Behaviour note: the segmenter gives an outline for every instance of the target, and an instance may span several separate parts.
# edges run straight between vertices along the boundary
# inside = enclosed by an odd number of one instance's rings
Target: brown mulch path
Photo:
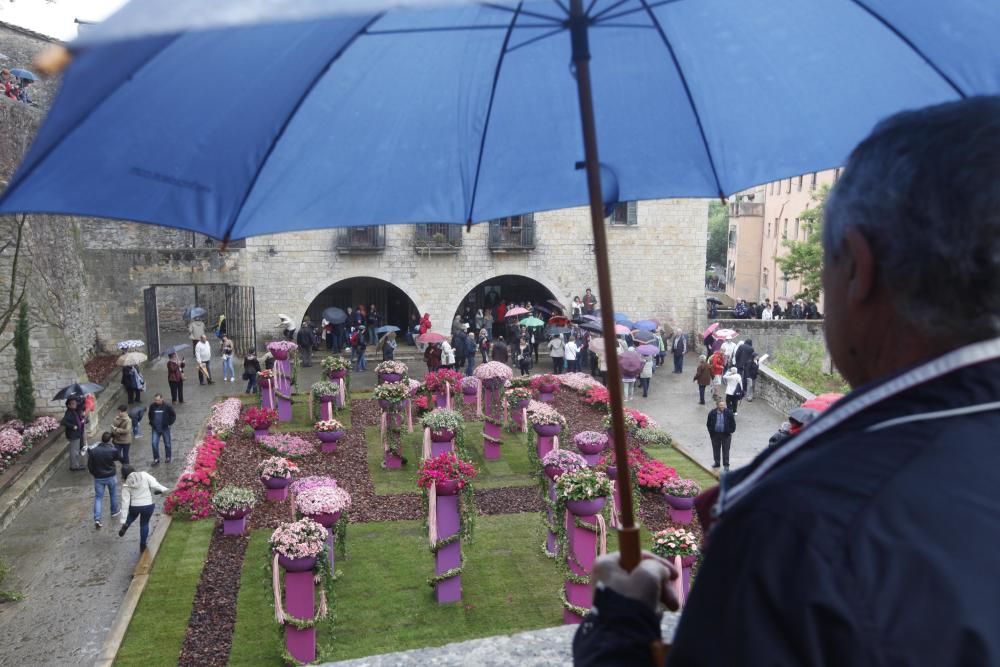
[[[117,369],[115,362],[119,355],[117,354],[109,355],[96,355],[84,364],[86,374],[90,382],[105,385],[109,377],[113,375]]]
[[[221,521],[217,526],[212,538],[196,592],[191,616],[178,662],[181,666],[202,667],[223,667],[228,663],[236,617],[236,608],[243,562],[249,538],[245,536],[222,536]]]

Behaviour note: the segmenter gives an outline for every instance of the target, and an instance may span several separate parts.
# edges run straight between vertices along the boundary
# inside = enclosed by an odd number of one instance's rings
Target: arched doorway
[[[491,309],[496,313],[496,306],[503,301],[509,307],[513,304],[524,304],[529,303],[550,309],[552,305],[545,302],[558,297],[540,281],[525,276],[513,274],[494,276],[481,282],[467,292],[452,314],[452,320],[457,314],[465,321],[470,321],[478,309]]]
[[[340,307],[346,311],[348,307],[355,309],[362,303],[367,310],[374,303],[382,316],[382,323],[397,326],[401,331],[405,331],[411,314],[417,313],[417,306],[403,290],[388,281],[370,277],[355,277],[339,281],[329,286],[317,294],[308,307],[305,313],[314,323],[321,322],[323,309],[333,306]]]

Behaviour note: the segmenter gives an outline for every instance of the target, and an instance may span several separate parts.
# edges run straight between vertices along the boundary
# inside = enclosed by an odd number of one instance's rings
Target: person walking
[[[65,435],[69,443],[70,465],[70,471],[77,471],[84,470],[86,466],[83,463],[82,455],[86,440],[85,427],[86,421],[78,407],[79,398],[71,397],[65,402],[66,408],[61,424],[65,431]]]
[[[747,394],[747,368],[751,361],[756,355],[753,345],[752,339],[746,339],[742,344],[738,346],[734,353],[734,364],[743,379],[743,394]]]
[[[709,359],[709,363],[712,375],[713,395],[713,399],[720,399],[724,393],[722,389],[723,379],[722,377],[725,370],[725,358],[721,350],[713,353]]]
[[[121,382],[126,391],[128,404],[138,403],[141,402],[141,398],[140,375],[136,366],[132,365],[122,367]]]
[[[560,374],[564,363],[565,353],[565,346],[562,336],[557,334],[551,337],[547,344],[552,363],[553,374]]]
[[[466,348],[465,344],[466,336],[465,330],[468,326],[462,323],[462,331],[452,336],[451,345],[454,353],[455,361],[453,367],[456,371],[461,371],[465,365],[465,352]]]
[[[693,381],[698,383],[699,401],[699,405],[705,405],[705,393],[706,389],[712,382],[713,378],[711,368],[705,356],[700,354],[698,365],[694,376]]]
[[[684,332],[677,328],[674,332],[674,336],[671,344],[671,348],[674,368],[673,373],[678,374],[682,374],[684,357],[687,351],[687,338]]]
[[[569,341],[564,344],[564,369],[568,372],[579,372],[579,356],[580,352],[576,342],[576,337],[571,335]]]
[[[229,339],[227,335],[223,334],[221,341],[220,350],[222,360],[223,376],[223,381],[227,382],[235,383],[235,371],[233,358],[235,353],[233,342]],[[311,347],[308,353],[311,354]],[[302,357],[305,358],[305,352]]]
[[[95,495],[93,509],[94,528],[99,530],[102,526],[103,500],[106,489],[110,495],[111,513],[112,520],[120,515],[115,462],[120,460],[119,452],[112,443],[112,435],[109,431],[102,434],[100,442],[88,450],[88,458],[87,467],[94,480],[94,491]]]
[[[243,373],[242,377],[247,381],[245,392],[247,394],[253,394],[257,392],[257,379],[261,369],[260,363],[255,354],[255,350],[251,349],[246,354],[243,361]]]
[[[138,518],[140,527],[140,554],[146,550],[149,531],[149,522],[155,510],[154,495],[166,493],[169,489],[158,482],[155,477],[146,472],[137,470],[130,465],[126,464],[121,467],[122,485],[122,506],[126,511],[122,516],[122,524],[118,532],[118,537],[124,537],[131,524]]]
[[[128,408],[126,404],[121,404],[111,426],[112,442],[119,453],[120,461],[124,464],[129,464],[129,452],[132,441],[133,424],[128,412]]]
[[[396,339],[396,332],[388,332],[380,341],[383,361],[390,361],[394,360],[395,351],[398,345]]]
[[[527,339],[522,337],[519,340],[515,355],[515,359],[522,376],[528,375],[532,364],[532,349]]]
[[[210,365],[211,357],[211,347],[205,335],[202,335],[195,347],[194,354],[198,365],[199,379],[199,384],[203,386],[206,382],[209,384],[214,384],[211,375]]]
[[[199,319],[194,319],[188,323],[188,330],[192,348],[194,348],[202,339],[205,335],[205,324]]]
[[[665,361],[666,350],[667,348],[664,339],[664,333],[662,329],[657,329],[654,333],[654,340],[653,344],[659,349],[655,359],[657,368],[663,365]]]
[[[313,364],[311,360],[313,349],[315,336],[312,324],[308,316],[303,319],[296,335],[296,342],[299,348],[301,359],[301,367],[309,367]]]
[[[743,396],[743,384],[742,377],[738,370],[735,366],[731,366],[727,371],[723,377],[725,384],[725,390],[727,407],[733,412],[734,416],[738,416],[738,409],[740,400]]]
[[[582,301],[583,305],[583,315],[592,315],[596,309],[597,299],[593,294],[591,288],[586,288],[585,294]]]
[[[429,343],[424,352],[424,359],[429,373],[430,372],[435,372],[441,367],[442,352],[439,344],[434,343]]]
[[[724,471],[728,472],[730,467],[730,454],[732,435],[736,429],[736,423],[735,414],[727,408],[725,400],[718,400],[713,410],[709,411],[706,423],[713,450],[713,468],[720,468],[720,452],[721,454],[721,461]]]
[[[183,371],[185,367],[185,360],[179,359],[176,353],[172,353],[168,356],[167,369],[167,377],[170,390],[172,403],[184,403],[183,385],[185,377]]]
[[[490,352],[492,360],[507,364],[510,362],[510,352],[503,336],[499,336],[495,342],[492,345]]]
[[[654,357],[650,356],[643,356],[643,365],[639,377],[639,381],[642,388],[643,398],[647,398],[651,379],[653,375],[654,366],[655,364]]]
[[[491,345],[488,331],[484,328],[480,330],[478,343],[478,347],[482,358],[482,363],[487,363],[490,359],[490,351]]]
[[[176,413],[170,405],[164,403],[162,395],[157,393],[148,409],[148,419],[152,432],[151,441],[153,456],[152,466],[160,464],[159,444],[162,437],[164,445],[166,462],[170,463],[172,459],[171,427],[176,418]]]
[[[374,345],[378,343],[378,335],[376,331],[382,324],[382,318],[381,314],[378,310],[376,304],[372,303],[369,307],[367,315],[367,331],[369,335],[369,344]]]
[[[441,367],[443,368],[454,369],[455,363],[455,350],[448,340],[443,340],[440,345],[441,353]]]
[[[356,358],[356,371],[363,372],[367,370],[367,365],[366,352],[367,348],[366,335],[366,327],[361,325],[354,335],[354,347]]]
[[[465,347],[465,357],[466,361],[465,376],[472,376],[476,363],[477,354],[476,353],[477,348],[476,339],[474,333],[470,331],[467,334],[464,341]]]

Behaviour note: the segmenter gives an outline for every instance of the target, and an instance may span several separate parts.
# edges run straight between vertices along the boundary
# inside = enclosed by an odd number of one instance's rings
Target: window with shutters
[[[637,225],[637,202],[631,201],[616,204],[612,210],[610,215],[605,218],[608,224],[614,226],[633,226]]]
[[[810,190],[815,190],[817,187],[817,172],[812,172],[811,175],[810,186]]]

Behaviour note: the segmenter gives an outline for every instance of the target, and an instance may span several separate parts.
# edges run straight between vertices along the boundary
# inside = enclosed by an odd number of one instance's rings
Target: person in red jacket
[[[721,350],[713,353],[709,360],[712,376],[713,397],[717,400],[723,395],[722,388],[722,377],[725,370],[725,357]]]
[[[428,313],[424,313],[424,314],[420,321],[419,330],[419,334],[422,335],[426,333],[431,329],[432,325],[431,320]]]

